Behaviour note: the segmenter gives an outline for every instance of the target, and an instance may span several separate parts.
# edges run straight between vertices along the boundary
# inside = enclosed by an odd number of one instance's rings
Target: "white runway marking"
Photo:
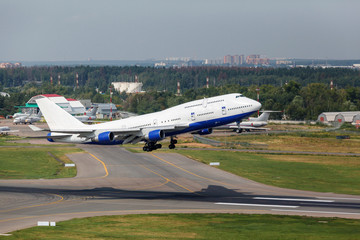
[[[334,200],[328,200],[312,199],[302,199],[286,198],[275,198],[259,197],[255,197],[252,199],[267,200],[271,200],[288,201],[296,201],[313,202],[334,202]]]
[[[214,204],[223,205],[227,205],[240,206],[244,206],[261,207],[271,207],[288,208],[298,208],[299,206],[283,205],[274,205],[258,204],[253,204],[237,203],[229,203],[219,202]]]
[[[360,213],[344,212],[339,212],[323,211],[314,211],[298,210],[293,210],[277,209],[271,209],[271,211],[276,211],[289,212],[306,213],[315,213],[332,214],[341,214],[356,215],[360,215]]]
[[[360,198],[344,198],[330,197],[316,197],[319,198],[331,199],[338,200],[347,200],[360,201]]]

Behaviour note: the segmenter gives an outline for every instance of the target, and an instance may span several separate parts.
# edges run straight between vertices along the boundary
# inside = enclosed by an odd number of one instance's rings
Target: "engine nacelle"
[[[144,138],[147,140],[152,141],[150,142],[155,142],[161,140],[165,138],[165,132],[162,130],[152,130],[154,131],[150,131],[144,134]]]
[[[101,133],[91,140],[94,142],[96,142],[102,144],[108,144],[113,142],[114,140],[114,133],[112,132],[103,132]]]
[[[208,129],[204,129],[200,130],[197,132],[196,133],[200,135],[207,135],[212,133],[213,132],[212,128]]]
[[[55,141],[51,138],[47,138],[47,139],[49,142],[53,142]],[[46,135],[50,137],[51,135],[51,133],[49,133]]]

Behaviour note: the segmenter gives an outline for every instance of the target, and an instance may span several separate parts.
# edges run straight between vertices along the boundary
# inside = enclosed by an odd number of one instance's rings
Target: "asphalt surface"
[[[65,179],[7,180],[0,180],[0,233],[6,233],[19,229],[34,226],[40,221],[58,221],[82,217],[142,213],[203,213],[207,212],[277,214],[305,215],[312,216],[355,218],[360,219],[360,196],[356,196],[327,193],[318,193],[277,188],[254,182],[192,160],[175,153],[132,153],[118,146],[78,145],[87,152],[68,155],[76,164],[79,174],[74,178]]]

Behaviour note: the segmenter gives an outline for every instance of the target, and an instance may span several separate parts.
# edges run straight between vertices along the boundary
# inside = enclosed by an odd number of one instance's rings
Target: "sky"
[[[359,29],[360,17],[360,0],[354,0],[152,0],[11,0],[0,0],[0,61],[71,61],[92,59],[97,60],[130,60],[163,59],[167,57],[190,57],[194,59],[219,59],[226,55],[259,54],[272,58],[279,57],[317,59],[360,59],[360,33]]]

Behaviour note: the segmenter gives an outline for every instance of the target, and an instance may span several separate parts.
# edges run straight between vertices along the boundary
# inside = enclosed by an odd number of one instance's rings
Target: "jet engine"
[[[114,133],[112,132],[103,132],[99,134],[94,138],[93,137],[92,141],[95,142],[102,144],[108,144],[113,142],[114,140]]]
[[[213,132],[212,128],[208,128],[210,129],[203,129],[196,132],[197,134],[202,135],[207,135],[212,133]]]
[[[152,130],[154,131],[145,132],[144,137],[147,140],[152,141],[150,142],[155,142],[161,140],[165,138],[165,132],[162,130]]]

